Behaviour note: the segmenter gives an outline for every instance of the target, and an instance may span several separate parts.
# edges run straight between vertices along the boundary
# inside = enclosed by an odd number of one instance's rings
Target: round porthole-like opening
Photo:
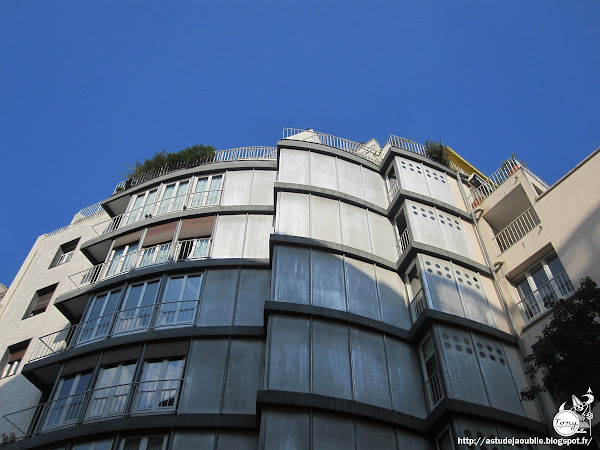
[[[462,351],[462,347],[460,345],[456,345],[455,347],[457,351],[461,352]]]
[[[443,339],[447,340],[449,339],[449,335],[447,333],[443,333],[442,335]]]
[[[482,344],[481,343],[477,343],[477,347],[479,348],[483,348]]]
[[[453,336],[453,340],[456,342],[459,342],[459,340],[458,336]]]
[[[444,347],[448,349],[452,348],[451,347],[451,344],[446,342],[445,344],[444,342]]]
[[[479,353],[480,357],[485,358],[485,356],[486,356],[484,352],[481,352]]]
[[[473,352],[471,348],[466,348],[466,351],[468,354],[472,354]]]

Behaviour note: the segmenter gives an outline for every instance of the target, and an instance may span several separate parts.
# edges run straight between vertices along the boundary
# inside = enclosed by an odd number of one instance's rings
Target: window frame
[[[81,237],[79,237],[70,241],[59,246],[55,255],[49,267],[49,269],[68,263],[72,258],[73,255],[79,244]]]
[[[30,339],[12,345],[7,348],[1,363],[2,370],[0,373],[0,379],[8,378],[17,374],[17,372],[22,365],[26,352],[30,342]]]
[[[49,286],[43,288],[36,291],[22,319],[23,320],[31,318],[41,314],[45,312],[52,301],[59,283],[56,283]],[[44,306],[38,306],[39,303],[44,304],[46,296],[50,296]],[[41,303],[40,299],[44,299]]]

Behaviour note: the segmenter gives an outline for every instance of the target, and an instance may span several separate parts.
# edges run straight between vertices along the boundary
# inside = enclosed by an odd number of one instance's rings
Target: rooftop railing
[[[29,357],[28,362],[36,361],[78,347],[91,343],[121,335],[158,329],[167,327],[171,328],[195,326],[198,320],[197,316],[200,309],[201,300],[187,300],[174,302],[164,302],[120,310],[84,321],[49,334],[39,337]]]
[[[97,224],[92,227],[98,236],[103,235],[125,226],[159,216],[173,213],[190,209],[197,209],[212,206],[216,206],[221,204],[223,190],[205,190],[207,191],[194,192],[155,201],[111,218]]]
[[[546,311],[551,308],[556,301],[565,297],[574,291],[575,289],[567,274],[563,271],[555,277],[539,287],[536,291],[526,297],[518,304],[524,315],[526,323],[530,323],[540,316]]]
[[[183,379],[173,379],[151,380],[98,388],[55,399],[35,406],[2,416],[13,426],[18,434],[17,439],[25,438],[37,434],[56,430],[66,427],[103,420],[114,419],[137,415],[176,413],[178,409],[180,392],[183,384]]]
[[[82,216],[68,225],[43,235],[43,238],[47,238],[55,235],[72,228],[78,225],[101,215],[105,213],[100,204],[99,202],[82,209],[75,215],[75,217]]]
[[[163,175],[179,170],[187,169],[201,165],[213,163],[237,160],[276,160],[277,154],[277,147],[253,146],[232,149],[215,151],[214,156],[210,159],[202,159],[174,164],[166,165],[158,170],[146,174],[139,178],[131,178],[117,184],[112,195],[113,195]]]
[[[339,149],[363,158],[375,164],[380,164],[382,160],[381,149],[372,147],[364,143],[360,143],[335,136],[315,131],[311,129],[306,130],[291,128],[283,128],[283,139],[296,140],[301,141],[318,143],[335,148]]]
[[[76,289],[95,284],[101,281],[139,269],[175,261],[205,259],[210,257],[212,238],[198,238],[163,244],[136,250],[109,260],[85,270],[69,276]]]
[[[502,230],[494,236],[493,240],[495,241],[502,253],[522,239],[540,223],[540,221],[532,206],[530,207]]]

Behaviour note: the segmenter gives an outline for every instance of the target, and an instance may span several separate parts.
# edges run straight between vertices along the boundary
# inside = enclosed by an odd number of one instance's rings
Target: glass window
[[[125,438],[121,441],[120,450],[166,450],[167,440],[167,436],[151,436],[147,437],[131,437]]]
[[[105,440],[103,441],[99,441],[80,444],[74,445],[71,450],[111,450],[112,446],[112,440]]]
[[[171,360],[167,359],[155,361],[146,361],[143,368],[141,379],[138,385],[136,399],[134,403],[134,413],[149,413],[163,411],[171,411],[176,410],[184,364],[184,358]]]
[[[79,332],[77,340],[78,343],[84,343],[103,338],[107,336],[110,330],[110,325],[120,297],[121,289],[120,289],[98,295],[93,299],[88,309],[85,320],[79,324]]]
[[[136,365],[135,363],[125,363],[120,365],[102,368],[90,397],[89,405],[87,409],[86,420],[92,420],[118,416],[122,416],[125,412],[128,397],[132,387],[132,383]]]
[[[58,284],[54,284],[54,285],[38,290],[34,296],[23,318],[24,319],[35,316],[44,312],[45,312],[53,296],[55,291]]]
[[[563,266],[556,254],[552,253],[538,262],[529,269],[515,279],[514,285],[521,301],[520,305],[527,321],[532,320],[550,308],[555,301],[564,297],[574,291],[574,287],[565,271]]]
[[[421,362],[425,379],[425,391],[428,410],[430,411],[444,398],[445,394],[442,375],[438,363],[434,343],[432,338],[429,334],[421,343],[420,350]]]
[[[157,212],[158,215],[182,210],[185,203],[189,184],[189,180],[168,184],[164,188],[161,196],[161,200]]]
[[[4,366],[0,374],[0,378],[8,377],[16,374],[22,362],[29,343],[30,341],[29,340],[10,346],[7,350],[4,360]]]
[[[202,274],[179,277],[173,277],[168,280],[163,300],[159,306],[159,310],[156,327],[164,327],[190,325],[194,323],[197,309],[199,304],[200,292],[202,281]]]
[[[58,250],[50,266],[52,268],[64,264],[68,263],[71,259],[80,239],[79,238],[74,240],[67,243],[61,245]]]
[[[151,190],[134,196],[127,213],[127,217],[126,224],[128,225],[135,222],[152,217],[152,212],[158,189],[153,189]]]
[[[223,175],[212,175],[207,177],[200,177],[197,179],[195,188],[193,192],[193,197],[190,203],[190,207],[195,208],[220,204],[221,199]]]
[[[106,266],[106,272],[105,277],[110,277],[129,271],[134,266],[138,248],[138,243],[133,243],[112,250],[110,257],[105,264]]]
[[[130,285],[127,289],[125,298],[121,310],[117,315],[114,328],[114,333],[123,333],[144,330],[148,329],[156,300],[160,281],[156,280],[137,284]]]
[[[85,398],[91,376],[91,371],[65,377],[60,380],[52,401],[47,404],[47,413],[44,425],[44,429],[59,427],[72,424],[78,420]]]

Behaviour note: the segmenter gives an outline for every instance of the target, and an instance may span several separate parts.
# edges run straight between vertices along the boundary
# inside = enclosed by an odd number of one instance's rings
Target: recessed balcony
[[[530,207],[503,229],[494,236],[493,240],[497,245],[501,253],[503,253],[526,236],[530,232],[534,229],[541,223],[533,207]]]
[[[429,414],[446,396],[446,392],[443,379],[443,374],[441,370],[437,369],[428,379],[423,386],[424,395],[426,400],[426,405]]]
[[[68,277],[77,289],[95,284],[101,281],[143,268],[173,262],[205,259],[210,258],[212,246],[212,238],[196,238],[177,241],[140,249],[119,256]]]
[[[160,414],[174,414],[178,411],[179,397],[183,383],[183,378],[133,382],[126,384],[103,387],[63,397],[29,408],[5,415],[4,418],[20,432],[18,439],[77,425],[98,421],[141,415]]]

